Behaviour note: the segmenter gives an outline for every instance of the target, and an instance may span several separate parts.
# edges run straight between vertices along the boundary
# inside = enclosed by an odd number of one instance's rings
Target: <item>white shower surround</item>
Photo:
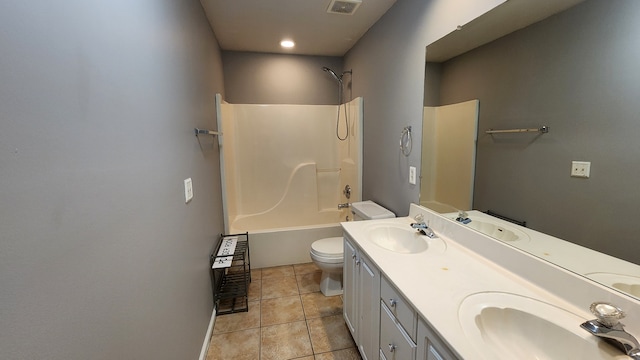
[[[225,229],[227,233],[249,232],[252,266],[256,268],[288,264],[310,262],[309,251],[312,242],[320,238],[342,235],[339,223],[351,215],[348,209],[338,210],[336,204],[361,200],[362,126],[362,98],[358,98],[346,104],[349,120],[349,140],[340,142],[336,136],[336,117],[337,107],[333,105],[262,105],[221,103],[218,95],[218,128],[224,134],[220,140],[225,220]],[[340,108],[340,136],[345,137],[344,104]],[[342,191],[347,183],[352,187],[352,198],[347,200]]]

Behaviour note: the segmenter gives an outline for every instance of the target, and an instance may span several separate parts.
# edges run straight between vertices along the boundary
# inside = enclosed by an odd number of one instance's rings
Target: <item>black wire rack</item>
[[[249,256],[249,237],[247,232],[240,234],[221,234],[220,240],[215,250],[210,257],[211,274],[214,304],[216,308],[216,315],[222,315],[248,311],[248,291],[251,280],[251,272]],[[226,254],[218,256],[219,251],[225,240],[236,237],[237,239],[235,250],[232,255]],[[232,261],[227,266],[214,268],[214,264],[221,262],[226,258],[232,257]]]

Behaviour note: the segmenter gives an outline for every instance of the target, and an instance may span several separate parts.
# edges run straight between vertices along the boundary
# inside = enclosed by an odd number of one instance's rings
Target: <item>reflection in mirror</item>
[[[431,107],[425,106],[423,119],[421,180],[420,185],[420,205],[438,212],[455,212],[459,210],[470,210],[472,206],[476,148],[478,112],[479,104],[477,100],[471,100],[466,102],[444,106]]]
[[[568,0],[572,7],[559,8],[557,13],[539,17],[530,25],[520,23],[506,36],[481,41],[482,47],[447,46],[449,36],[427,47],[425,106],[442,106],[478,98],[482,106],[479,115],[473,202],[474,215],[487,216],[484,212],[489,210],[526,223],[527,228],[506,222],[501,224],[527,232],[531,239],[527,242],[512,241],[508,243],[637,298],[640,284],[640,242],[638,238],[640,223],[636,217],[640,196],[637,181],[640,176],[640,118],[640,69],[640,47],[636,46],[639,38],[640,0]],[[482,38],[483,28],[494,30],[520,14],[533,13],[545,7],[538,1],[511,0],[451,34],[451,38],[464,39]],[[547,124],[552,130],[546,134],[485,134],[488,129],[534,128]],[[572,160],[591,162],[590,178],[571,177]],[[438,64],[430,63],[429,54],[443,54],[447,48],[455,48],[453,56],[440,56]],[[435,175],[422,173],[425,178]],[[533,6],[529,10],[519,6]],[[464,35],[468,29],[473,35]]]

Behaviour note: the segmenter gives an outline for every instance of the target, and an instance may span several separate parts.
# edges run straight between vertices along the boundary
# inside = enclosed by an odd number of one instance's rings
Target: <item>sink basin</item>
[[[529,241],[530,237],[526,233],[513,227],[507,226],[498,222],[495,222],[490,219],[472,216],[468,216],[472,221],[465,225],[486,235],[490,236],[498,240],[509,242],[518,241]]]
[[[392,252],[407,254],[413,254],[420,253],[425,251],[444,252],[445,248],[445,243],[439,238],[431,239],[419,233],[408,224],[386,223],[377,223],[366,227],[365,231],[367,235],[367,239],[376,245]]]
[[[640,297],[640,279],[639,277],[621,274],[608,273],[600,272],[592,273],[585,274],[588,278],[626,293],[636,297]]]
[[[479,353],[483,353],[487,359],[537,359],[630,359],[618,349],[583,330],[579,327],[586,319],[571,312],[547,303],[527,297],[513,294],[496,292],[476,293],[464,299],[459,309],[459,318],[460,324],[469,342]]]

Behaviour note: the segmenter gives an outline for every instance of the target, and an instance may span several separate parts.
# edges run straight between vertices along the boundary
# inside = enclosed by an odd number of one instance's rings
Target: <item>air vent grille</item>
[[[345,15],[353,15],[358,7],[361,5],[362,0],[332,0],[327,10],[328,13],[340,14]]]

